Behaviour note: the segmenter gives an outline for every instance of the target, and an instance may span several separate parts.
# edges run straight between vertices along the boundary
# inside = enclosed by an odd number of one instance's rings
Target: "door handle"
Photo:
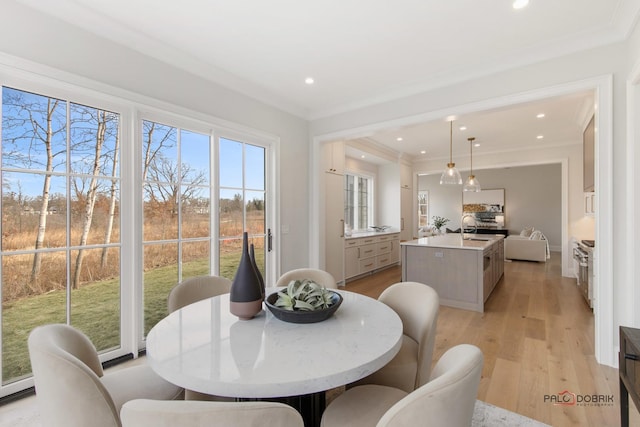
[[[270,228],[268,229],[267,238],[267,242],[268,252],[271,252],[272,250],[272,240],[273,236]]]
[[[341,219],[340,222],[341,222],[340,237],[344,237],[344,219]]]

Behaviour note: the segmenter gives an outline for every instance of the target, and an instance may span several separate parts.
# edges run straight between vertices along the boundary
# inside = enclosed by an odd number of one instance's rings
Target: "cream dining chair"
[[[398,388],[369,384],[349,389],[332,401],[325,410],[322,417],[321,427],[401,427],[412,426],[449,427],[467,427],[471,426],[483,365],[483,355],[478,347],[467,344],[461,344],[446,351],[435,366],[430,380],[424,385],[408,394]]]
[[[282,403],[272,402],[209,402],[187,401],[157,401],[140,399],[127,402],[124,406],[122,412],[122,421],[123,427],[227,427],[231,426],[254,427],[304,427],[303,419],[299,413],[291,407]]]
[[[155,374],[148,365],[140,365],[104,373],[95,347],[83,333],[69,325],[61,324],[50,324],[35,328],[29,335],[28,345],[36,392],[36,401],[40,409],[41,418],[48,427],[116,427],[121,426],[119,414],[122,406],[127,401],[141,398],[166,400],[183,398],[183,390]]]
[[[230,292],[232,281],[224,277],[218,276],[198,276],[185,279],[172,288],[169,294],[167,302],[169,314],[188,305],[204,299],[224,294]],[[185,400],[232,401],[232,398],[210,395],[186,389],[185,392]]]
[[[308,268],[301,268],[285,272],[277,281],[276,286],[286,286],[293,280],[309,279],[328,289],[337,289],[338,286],[334,277],[329,273],[323,270]]]
[[[427,285],[415,282],[401,282],[392,285],[383,291],[378,300],[392,308],[401,318],[403,325],[403,333],[401,349],[391,361],[381,369],[349,386],[368,384],[384,385],[400,389],[408,393],[426,383],[429,379],[435,341],[437,320],[439,308],[439,298],[435,290]]]
[[[185,306],[201,300],[230,292],[232,281],[226,278],[219,276],[198,276],[185,279],[172,288],[169,294],[167,302],[169,314]]]

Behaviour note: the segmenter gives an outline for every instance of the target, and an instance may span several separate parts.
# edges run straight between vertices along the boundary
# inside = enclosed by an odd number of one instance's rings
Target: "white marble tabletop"
[[[229,312],[229,294],[207,299],[187,306],[169,315],[152,328],[147,337],[146,348],[147,359],[155,372],[172,383],[194,391],[222,396],[249,398],[287,397],[320,392],[358,380],[379,369],[394,357],[401,345],[402,323],[397,314],[387,306],[374,299],[355,293],[339,290],[345,299],[334,315],[323,322],[308,324],[287,323],[276,318],[266,308],[252,320],[240,320]],[[277,290],[269,287],[266,295]]]

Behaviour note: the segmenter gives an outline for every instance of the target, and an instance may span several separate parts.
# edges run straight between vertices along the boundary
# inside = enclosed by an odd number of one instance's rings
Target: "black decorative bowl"
[[[333,303],[329,308],[310,311],[298,310],[286,310],[276,306],[275,303],[278,297],[277,292],[270,294],[265,300],[265,304],[275,317],[283,321],[293,323],[314,323],[324,321],[333,315],[343,301],[343,298],[338,292],[330,291]]]

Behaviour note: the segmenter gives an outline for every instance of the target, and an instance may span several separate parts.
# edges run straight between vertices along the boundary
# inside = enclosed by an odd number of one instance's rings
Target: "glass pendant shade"
[[[481,191],[481,187],[480,184],[478,180],[474,175],[470,175],[466,181],[463,187],[463,191],[472,192],[477,192]]]
[[[462,184],[462,178],[460,172],[455,167],[455,163],[448,163],[447,168],[443,172],[440,179],[440,184],[449,185],[458,185]]]
[[[459,172],[455,167],[455,163],[452,162],[452,129],[453,121],[450,121],[450,160],[442,174],[440,180],[440,185],[458,185],[462,184],[462,178]]]
[[[463,191],[468,192],[481,192],[481,187],[479,182],[473,173],[472,150],[473,145],[474,137],[470,137],[468,140],[470,144],[470,172],[469,176],[465,182],[463,187]]]

